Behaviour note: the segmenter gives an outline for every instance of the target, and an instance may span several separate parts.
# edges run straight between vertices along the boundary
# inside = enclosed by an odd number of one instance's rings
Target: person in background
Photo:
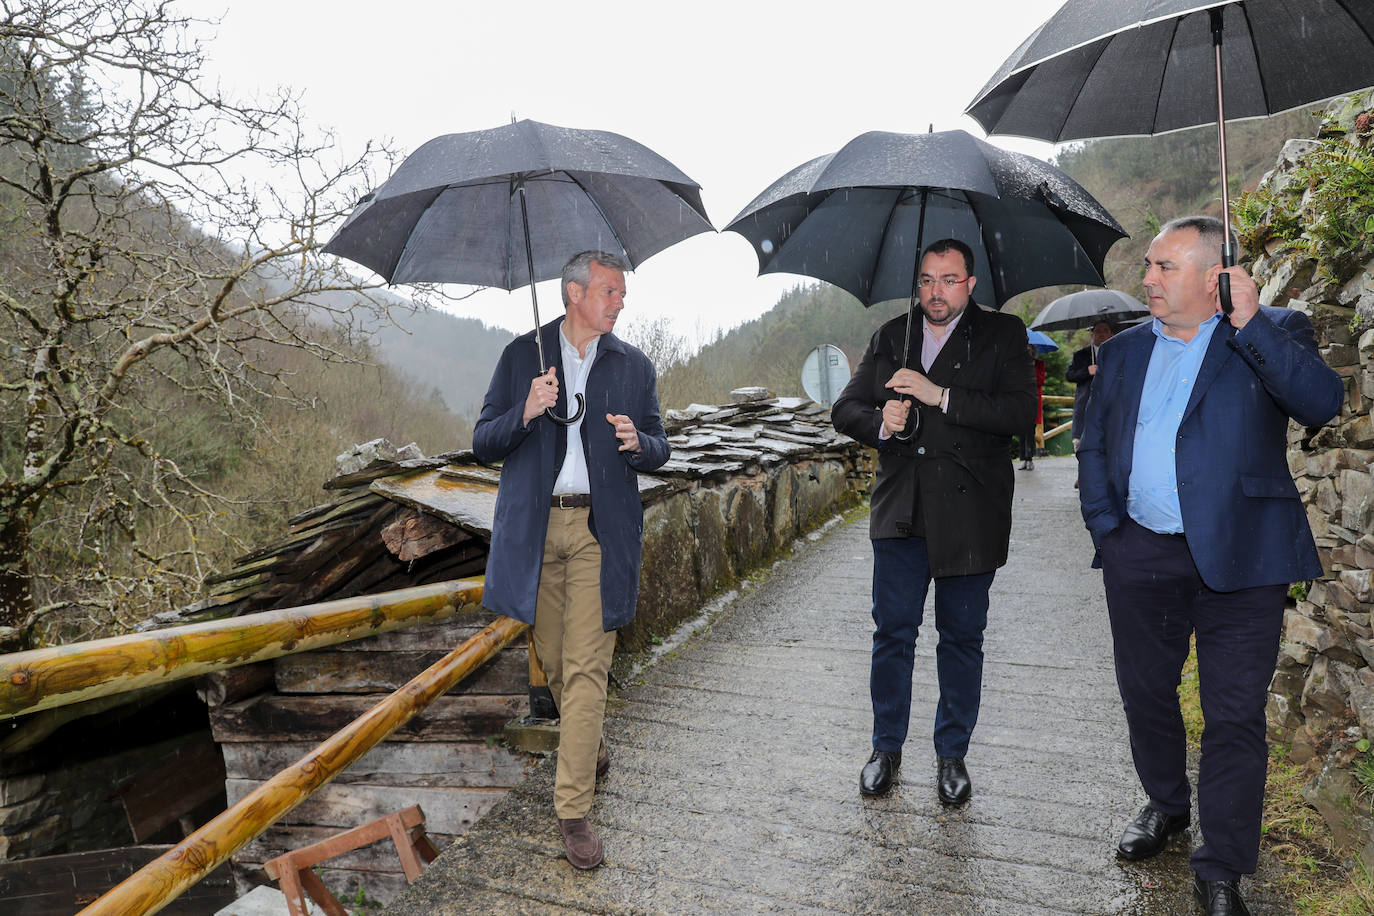
[[[1091,386],[1097,370],[1097,353],[1099,347],[1116,333],[1116,329],[1110,321],[1100,320],[1091,327],[1091,344],[1075,351],[1065,374],[1066,380],[1076,385],[1073,407],[1071,434],[1075,455],[1078,450],[1081,437],[1083,416],[1091,391]]]
[[[1015,316],[979,308],[972,299],[976,282],[972,252],[964,242],[945,238],[929,245],[921,255],[917,279],[922,320],[911,348],[920,368],[904,366],[906,315],[888,321],[870,341],[857,370],[831,410],[835,429],[878,450],[878,466],[871,499],[870,534],[873,551],[872,613],[874,621],[870,684],[873,715],[872,754],[860,773],[859,790],[866,797],[887,794],[898,771],[909,722],[915,645],[929,585],[934,580],[939,696],[934,729],[937,796],[946,805],[962,805],[971,795],[971,783],[964,761],[980,706],[984,633],[994,572],[1007,561],[1014,474],[1007,457],[1012,437],[1030,425],[1035,415],[1035,386],[1024,326]]]
[[[1130,328],[1101,344],[1079,450],[1081,509],[1102,571],[1118,681],[1129,731],[1131,752],[1147,803],[1127,825],[1116,848],[1120,857],[1136,861],[1157,855],[1191,820],[1185,731],[1177,691],[1192,636],[1196,647],[1201,708],[1204,720],[1197,790],[1202,843],[1192,854],[1195,894],[1210,916],[1246,916],[1240,889],[1240,877],[1256,870],[1267,762],[1265,709],[1290,582],[1322,576],[1322,565],[1285,455],[1290,418],[1305,427],[1324,424],[1339,412],[1345,395],[1342,379],[1322,361],[1308,316],[1293,309],[1260,307],[1257,286],[1242,268],[1221,266],[1225,226],[1212,217],[1188,217],[1167,223],[1148,248],[1144,283],[1153,322]],[[1229,275],[1232,312],[1223,315],[1218,292],[1220,275]]]
[[[561,718],[553,803],[568,860],[579,869],[592,869],[603,862],[603,844],[588,817],[597,779],[611,763],[602,736],[608,676],[618,629],[634,619],[640,576],[643,515],[636,474],[665,464],[671,451],[660,418],[654,366],[645,354],[611,334],[624,303],[628,265],[616,255],[588,250],[574,256],[564,267],[561,284],[566,315],[510,342],[499,359],[474,431],[473,452],[483,463],[502,462],[483,597],[485,607],[533,625],[532,639]],[[571,424],[556,423],[546,412],[552,408],[565,417],[575,394],[585,399],[585,413]],[[544,351],[555,355],[547,371],[541,373],[534,333],[543,335]]]
[[[1046,365],[1035,345],[1030,343],[1028,350],[1033,361],[1036,384],[1036,412],[1035,421],[1028,430],[1020,435],[1020,449],[1019,454],[1022,461],[1019,470],[1034,470],[1033,461],[1037,447],[1038,431],[1043,427],[1043,388],[1046,377]]]

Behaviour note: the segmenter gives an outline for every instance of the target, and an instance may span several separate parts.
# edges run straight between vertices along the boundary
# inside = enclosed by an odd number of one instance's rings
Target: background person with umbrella
[[[1234,312],[1221,315],[1217,281],[1224,224],[1212,217],[1189,217],[1166,224],[1148,248],[1144,283],[1154,321],[1124,331],[1102,345],[1079,452],[1082,513],[1098,553],[1113,636],[1115,667],[1129,730],[1131,754],[1148,803],[1126,827],[1117,846],[1120,857],[1137,861],[1154,856],[1190,824],[1191,793],[1187,769],[1186,738],[1177,691],[1191,636],[1195,639],[1204,726],[1196,790],[1202,843],[1192,854],[1196,894],[1210,916],[1246,914],[1239,878],[1256,870],[1267,765],[1265,703],[1277,653],[1289,583],[1323,574],[1311,531],[1286,460],[1289,420],[1308,427],[1324,424],[1340,410],[1345,394],[1341,378],[1323,362],[1307,315],[1286,308],[1260,308],[1257,286],[1241,268],[1231,267]]]
[[[937,794],[942,803],[959,806],[971,796],[971,781],[964,761],[980,707],[984,633],[994,572],[1006,562],[1010,537],[1013,472],[1008,459],[1011,437],[1032,424],[1035,413],[1035,384],[1024,324],[1013,316],[979,308],[974,301],[978,269],[967,243],[944,238],[926,247],[917,273],[921,319],[911,346],[918,369],[906,368],[906,316],[891,319],[873,336],[853,377],[831,409],[835,429],[879,450],[871,500],[870,534],[873,551],[873,634],[870,689],[873,714],[872,752],[860,775],[860,793],[871,796],[887,794],[899,768],[909,723],[914,652],[927,592],[934,580],[939,694],[933,738],[937,760]],[[914,412],[922,417],[910,442],[896,438]]]
[[[1077,453],[1081,437],[1083,416],[1091,391],[1091,387],[1097,371],[1097,353],[1099,347],[1116,333],[1116,329],[1110,321],[1103,319],[1092,324],[1090,343],[1074,352],[1065,374],[1066,380],[1076,385],[1073,408],[1071,435],[1075,453]]]
[[[1043,447],[1043,389],[1046,378],[1046,367],[1044,355],[1058,350],[1058,346],[1047,334],[1027,328],[1028,345],[1033,362],[1036,385],[1036,411],[1035,420],[1028,432],[1022,433],[1020,443],[1021,470],[1034,470],[1033,459],[1038,448]]]

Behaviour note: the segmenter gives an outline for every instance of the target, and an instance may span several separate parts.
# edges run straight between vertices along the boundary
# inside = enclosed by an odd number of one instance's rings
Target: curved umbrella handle
[[[893,433],[893,437],[902,442],[908,442],[914,437],[920,426],[920,413],[918,409],[914,409],[909,412],[906,427],[902,430]],[[904,396],[903,400],[914,406],[914,399],[909,399]]]
[[[561,417],[554,413],[551,408],[546,408],[545,413],[552,420],[560,425],[567,426],[574,424],[581,418],[585,411],[585,400],[583,395],[579,393],[574,395],[576,402],[576,408],[572,416],[565,418]]]

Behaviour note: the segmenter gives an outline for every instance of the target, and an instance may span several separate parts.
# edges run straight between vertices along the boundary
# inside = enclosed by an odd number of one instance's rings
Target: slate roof
[[[154,618],[147,626],[163,626],[299,605],[478,575],[484,571],[500,470],[480,465],[468,449],[420,458],[413,449],[394,458],[376,458],[323,484],[336,498],[292,517],[285,537],[238,559],[233,568],[207,579],[208,596],[189,607]],[[740,399],[724,405],[691,405],[684,410],[666,410],[663,421],[673,450],[669,462],[653,475],[640,475],[640,492],[646,504],[701,481],[769,471],[779,465],[862,450],[862,446],[832,430],[828,409],[804,398],[759,398],[759,390],[743,389],[731,393]]]

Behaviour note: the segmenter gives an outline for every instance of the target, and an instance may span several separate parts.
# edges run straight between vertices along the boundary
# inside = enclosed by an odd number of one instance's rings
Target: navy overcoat
[[[640,577],[643,517],[636,472],[655,470],[667,461],[670,451],[658,408],[655,367],[644,353],[608,333],[601,335],[586,387],[586,412],[580,427],[589,473],[591,499],[590,528],[602,548],[601,587],[604,630],[623,627],[634,618]],[[523,412],[532,379],[540,374],[533,330],[513,340],[500,356],[474,432],[473,451],[483,463],[502,462],[482,604],[490,609],[529,624],[534,623],[551,494],[566,451],[566,428],[541,415],[524,428]],[[540,328],[545,355],[550,356],[560,384],[556,413],[569,415],[559,333],[562,316]],[[618,452],[620,444],[605,414],[629,415],[639,432],[641,452]]]
[[[1338,413],[1346,393],[1341,378],[1322,361],[1308,316],[1286,308],[1264,307],[1238,332],[1223,316],[1209,342],[1177,434],[1175,452],[1178,494],[1188,546],[1204,584],[1218,592],[1318,578],[1323,572],[1304,509],[1286,459],[1288,418],[1308,427],[1322,425]],[[1081,508],[1095,545],[1124,522],[1141,393],[1156,339],[1149,322],[1123,331],[1101,345],[1078,454]]]

